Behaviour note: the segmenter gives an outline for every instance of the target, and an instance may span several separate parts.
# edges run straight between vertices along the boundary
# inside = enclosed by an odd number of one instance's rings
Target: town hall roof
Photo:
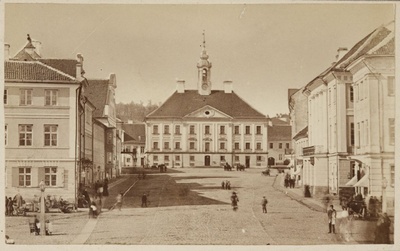
[[[258,118],[264,119],[266,117],[248,104],[235,93],[226,93],[222,90],[212,90],[210,95],[200,95],[197,90],[186,90],[182,93],[174,92],[158,109],[146,116],[147,119],[156,118],[181,118],[207,105],[220,111],[235,119]]]

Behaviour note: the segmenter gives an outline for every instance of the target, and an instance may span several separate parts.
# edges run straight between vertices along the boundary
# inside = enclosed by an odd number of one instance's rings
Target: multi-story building
[[[93,113],[93,148],[96,152],[93,157],[94,180],[100,180],[116,177],[118,173],[117,156],[121,154],[117,150],[117,125],[115,97],[116,81],[115,73],[110,75],[109,79],[88,79],[88,83],[83,94],[95,105],[96,109]]]
[[[380,27],[368,35],[350,49],[339,48],[336,62],[304,87],[303,93],[308,96],[308,132],[309,146],[303,148],[304,170],[303,168],[304,184],[310,185],[313,195],[326,193],[337,194],[340,188],[352,186],[355,192],[363,195],[368,200],[372,195],[383,201],[385,211],[387,207],[393,209],[394,203],[394,127],[395,123],[394,100],[395,93],[394,74],[394,22],[384,26]]]
[[[157,109],[145,117],[146,129],[146,151],[150,165],[164,163],[170,167],[207,166],[218,166],[227,162],[231,164],[240,163],[248,167],[267,166],[267,118],[249,105],[232,90],[232,81],[224,81],[224,90],[211,90],[211,69],[212,65],[208,58],[204,42],[198,66],[198,77],[197,90],[185,90],[185,81],[179,80],[177,84],[177,91],[170,97]]]
[[[144,167],[147,163],[145,151],[146,135],[145,129],[146,125],[143,123],[134,123],[130,119],[128,122],[123,124],[122,126],[125,132],[123,147],[123,154],[122,159],[124,168],[135,167],[139,166]]]
[[[279,165],[284,165],[284,163],[289,164],[284,161],[290,161],[292,154],[291,128],[289,120],[289,116],[284,115],[282,116],[274,117],[270,119],[269,118],[267,139],[268,143],[268,166]]]
[[[32,198],[36,195],[40,195],[39,183],[43,181],[47,187],[46,193],[53,195],[62,196],[67,199],[74,199],[77,186],[75,178],[76,158],[76,137],[77,97],[76,93],[82,83],[82,63],[79,56],[77,60],[46,60],[41,58],[40,43],[34,42],[28,37],[28,42],[22,50],[13,58],[9,58],[9,45],[5,45],[5,87],[4,92],[5,130],[5,170],[6,174],[5,191],[7,196],[13,196],[18,192],[26,199]]]

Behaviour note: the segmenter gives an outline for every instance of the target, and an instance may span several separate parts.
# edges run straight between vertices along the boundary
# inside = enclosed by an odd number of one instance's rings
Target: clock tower
[[[207,55],[205,43],[205,34],[203,30],[203,40],[202,51],[200,55],[200,59],[197,64],[198,72],[198,91],[200,95],[210,95],[211,93],[211,83],[210,79],[212,63],[208,61],[209,56]]]

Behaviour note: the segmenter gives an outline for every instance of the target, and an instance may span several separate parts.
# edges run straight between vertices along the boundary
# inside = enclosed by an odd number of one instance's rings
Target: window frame
[[[175,125],[175,135],[181,135],[180,129],[180,125]]]
[[[245,150],[251,150],[251,143],[250,142],[246,142],[245,145]]]
[[[153,141],[153,149],[155,150],[159,150],[159,142],[157,141]]]
[[[18,126],[19,142],[19,146],[23,146],[25,147],[29,146],[29,147],[33,146],[33,125],[31,124],[19,124]],[[23,137],[24,143],[25,144],[21,144],[21,135],[24,134],[24,139]],[[29,140],[27,136],[30,135],[30,144],[27,144],[28,139]],[[23,127],[26,129],[22,131],[21,128]],[[30,127],[30,131],[26,130],[29,128],[27,127]]]
[[[389,138],[389,145],[394,145],[395,143],[395,118],[388,118],[388,122],[389,132],[388,130]]]
[[[170,133],[170,129],[169,125],[164,125],[163,132],[164,134],[169,135]]]
[[[189,134],[192,135],[196,135],[195,125],[190,125],[189,128]]]
[[[54,147],[58,146],[58,125],[52,124],[45,124],[44,127],[44,146],[47,147]],[[49,135],[48,144],[46,144],[46,135]],[[54,140],[52,136],[54,136],[55,134],[55,145],[53,145]],[[56,128],[56,132],[52,131],[53,128]],[[50,128],[49,129],[49,131],[46,131],[46,127]]]
[[[245,128],[245,135],[251,135],[251,127],[248,125],[246,125]]]
[[[226,150],[226,146],[225,142],[220,142],[220,150]]]
[[[18,187],[32,187],[32,167],[28,166],[24,167],[18,167]],[[22,186],[21,184],[21,175],[23,178]],[[29,176],[29,185],[27,184],[28,182],[27,176],[28,178]],[[22,172],[21,173],[21,168],[24,171]],[[29,172],[26,171],[29,169]]]
[[[260,126],[256,126],[256,135],[262,135],[262,127]]]
[[[234,135],[240,135],[240,126],[239,125],[235,125],[234,128]]]
[[[3,100],[3,104],[6,105],[8,104],[8,89],[4,88]]]
[[[19,105],[22,106],[31,106],[32,104],[33,91],[32,89],[22,88],[21,87],[20,92]]]
[[[163,147],[164,145],[164,149],[169,150],[170,148],[170,146],[169,141],[165,141],[162,143],[164,143]]]
[[[45,89],[44,92],[45,92],[44,99],[44,105],[47,106],[58,106],[58,92],[60,92],[56,89]],[[50,102],[48,104],[47,101],[49,101]],[[55,105],[54,103],[55,100]],[[49,100],[48,99],[49,96]]]
[[[387,90],[388,96],[395,96],[395,77],[393,76],[388,76],[387,79]]]
[[[204,134],[207,135],[211,135],[210,130],[210,126],[209,125],[205,125],[204,130]]]
[[[57,185],[57,169],[59,169],[55,166],[45,166],[44,169],[45,177],[44,181],[46,186],[51,187],[56,187]],[[54,170],[55,168],[55,172],[50,172]],[[53,182],[53,180],[54,181],[54,185]],[[47,180],[48,177],[48,182]],[[53,179],[54,177],[54,180]]]
[[[176,141],[175,144],[175,148],[176,150],[180,150],[181,149],[180,142],[181,141]]]
[[[226,125],[220,125],[220,135],[226,135],[225,126]]]

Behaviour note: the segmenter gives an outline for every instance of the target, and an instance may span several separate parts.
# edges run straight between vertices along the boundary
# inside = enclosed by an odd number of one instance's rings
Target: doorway
[[[275,164],[275,159],[273,157],[269,157],[268,160],[268,165],[270,166],[274,166]]]
[[[205,166],[210,166],[210,156],[208,155],[205,156],[205,160],[204,163],[205,161]]]
[[[245,164],[246,168],[249,168],[250,166],[250,156],[245,156]]]

